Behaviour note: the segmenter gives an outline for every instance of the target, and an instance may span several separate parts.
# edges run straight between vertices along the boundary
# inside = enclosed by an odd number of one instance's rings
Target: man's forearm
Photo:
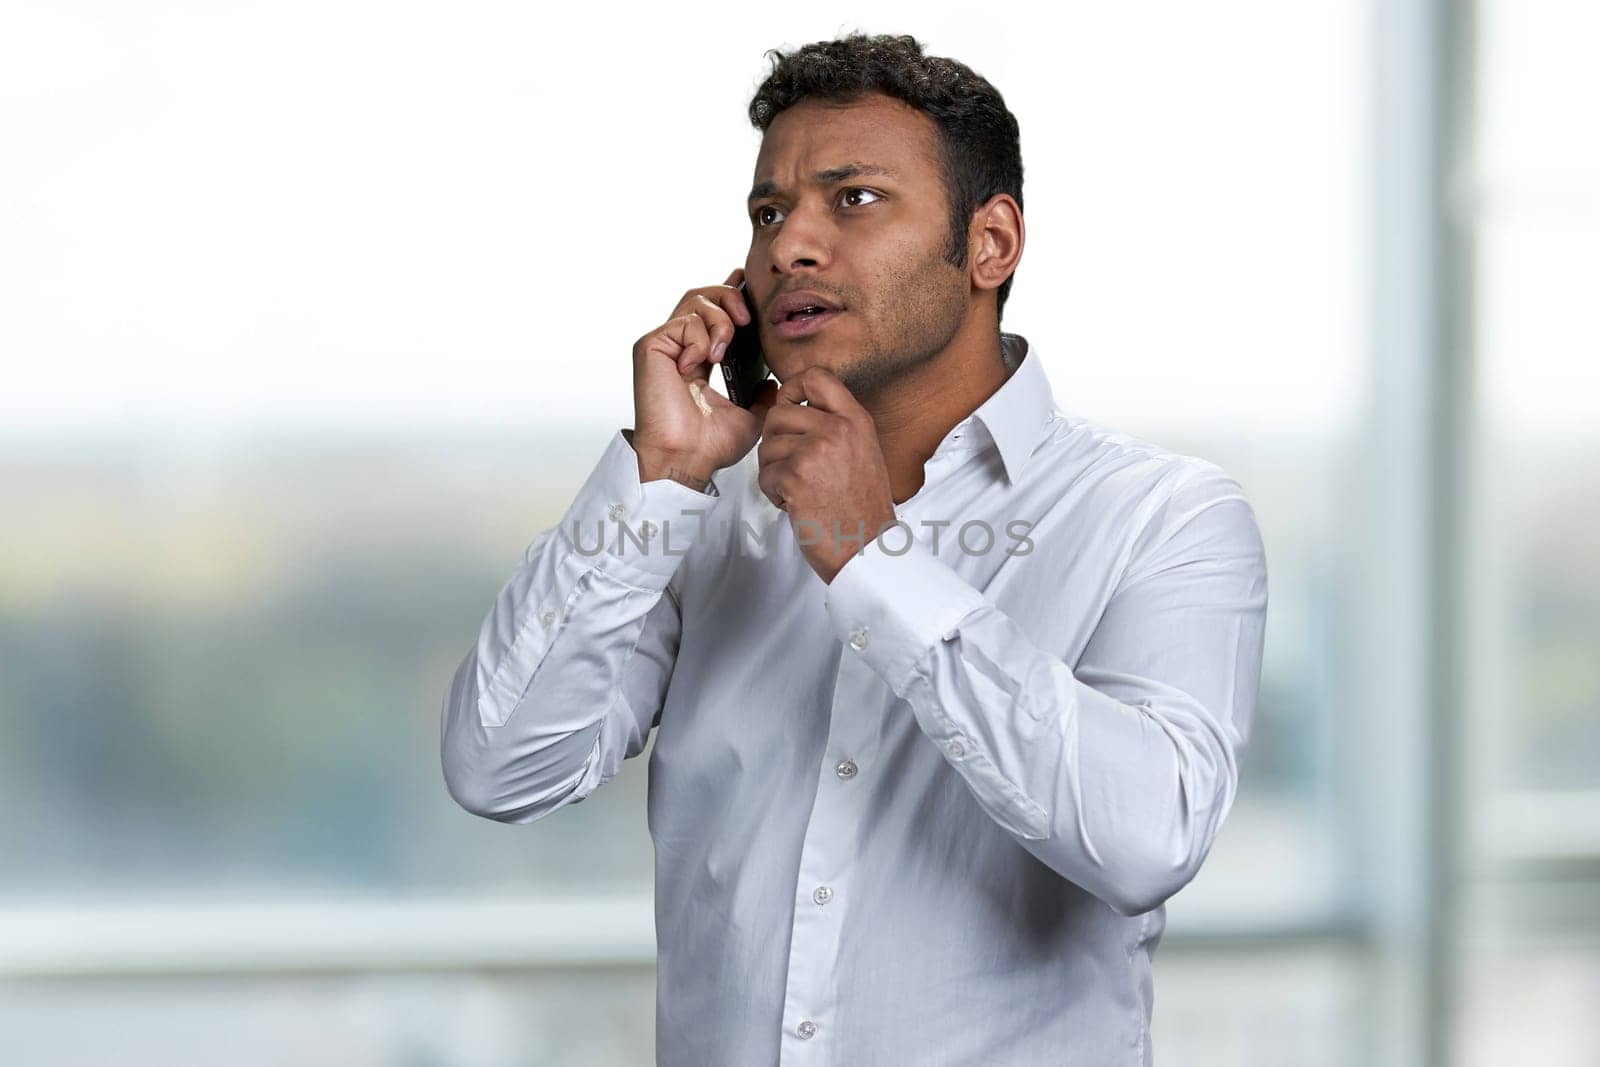
[[[675,533],[680,551],[631,551],[640,541],[622,535],[623,525],[636,533],[647,525],[665,526],[669,516],[694,506],[693,495],[667,481],[636,485],[637,455],[614,437],[560,522],[539,534],[501,590],[451,681],[442,706],[441,757],[445,782],[452,797],[467,811],[502,822],[529,823],[583,797],[616,774],[623,762],[643,749],[662,704],[678,643],[680,618],[674,597],[662,595],[703,527],[691,522]],[[602,535],[613,522],[618,532],[610,541]]]

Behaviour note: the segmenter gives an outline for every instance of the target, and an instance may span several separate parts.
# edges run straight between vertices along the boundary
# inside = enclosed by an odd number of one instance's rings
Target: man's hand
[[[830,583],[851,557],[896,521],[889,475],[871,414],[860,405],[836,375],[825,367],[813,366],[784,382],[765,418],[758,454],[760,471],[757,483],[770,501],[787,512],[805,558],[826,584]]]
[[[743,268],[735,268],[723,285],[690,289],[678,303],[670,319],[636,341],[633,347],[635,417],[634,432],[625,436],[638,456],[640,482],[668,477],[702,491],[714,471],[733,464],[747,454],[760,433],[763,416],[777,385],[763,383],[751,408],[743,409],[709,387],[712,364],[720,363],[737,327],[750,323],[752,313],[737,287],[744,277]]]

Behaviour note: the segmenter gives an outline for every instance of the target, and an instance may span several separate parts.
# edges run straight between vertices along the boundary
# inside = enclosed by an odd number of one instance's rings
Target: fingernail
[[[727,342],[719,342],[712,348],[712,359],[715,360],[720,358],[727,346]]]

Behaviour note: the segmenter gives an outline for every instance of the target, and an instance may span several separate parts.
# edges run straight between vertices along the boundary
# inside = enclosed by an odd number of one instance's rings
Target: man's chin
[[[813,367],[820,366],[826,368],[842,380],[847,379],[856,361],[854,353],[842,354],[836,349],[825,351],[819,347],[808,351],[788,353],[780,361],[784,370],[780,371],[777,365],[769,364],[774,376],[782,383]]]

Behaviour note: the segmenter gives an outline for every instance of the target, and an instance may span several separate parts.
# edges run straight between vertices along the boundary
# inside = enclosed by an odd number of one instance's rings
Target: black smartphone
[[[750,406],[770,373],[760,346],[756,312],[749,299],[745,284],[741,282],[739,290],[750,313],[750,322],[744,325],[735,324],[735,333],[720,363],[729,400],[747,410]]]

